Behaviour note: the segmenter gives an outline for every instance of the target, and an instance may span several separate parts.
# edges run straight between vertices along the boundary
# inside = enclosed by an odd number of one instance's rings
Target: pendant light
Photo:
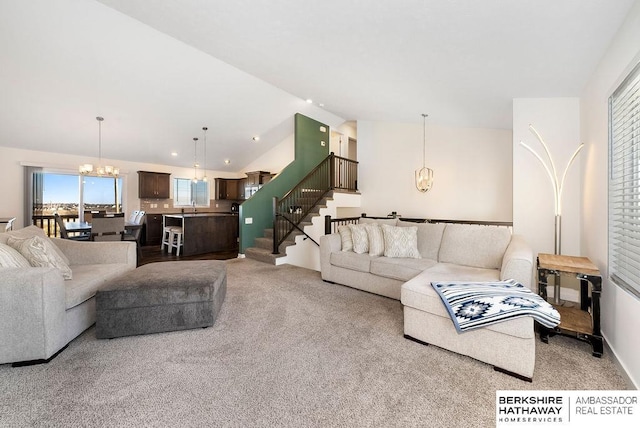
[[[203,140],[204,146],[204,151],[203,172],[203,182],[207,182],[208,181],[206,173],[207,173],[206,165],[207,157],[207,151],[206,134],[208,129],[207,127],[203,127],[204,141]]]
[[[415,184],[418,191],[425,193],[430,190],[433,184],[433,170],[426,167],[426,118],[429,116],[426,114],[422,114],[423,118],[423,165],[421,169],[415,171]]]
[[[119,177],[119,168],[109,165],[102,166],[101,143],[101,125],[105,118],[99,116],[95,118],[98,122],[99,131],[98,135],[99,149],[99,160],[98,165],[95,170],[98,176],[102,176]],[[94,169],[93,164],[83,164],[79,166],[79,173],[82,175],[87,175],[92,173]]]
[[[194,176],[192,180],[194,184],[198,182],[197,173],[197,166],[198,168],[197,159],[197,144],[198,138],[196,137],[193,138],[194,144]]]

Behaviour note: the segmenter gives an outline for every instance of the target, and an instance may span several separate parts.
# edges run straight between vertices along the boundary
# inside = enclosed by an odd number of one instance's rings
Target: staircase
[[[275,265],[281,264],[286,257],[286,248],[296,244],[295,240],[297,236],[303,235],[303,233],[294,229],[284,241],[278,246],[279,254],[273,254],[274,231],[272,227],[264,230],[264,236],[256,239],[254,243],[255,247],[250,247],[245,250],[245,257]],[[320,210],[327,207],[327,202],[333,199],[333,191],[329,191],[310,211],[300,222],[298,225],[303,231],[306,226],[311,226],[313,218],[319,216]],[[277,222],[287,222],[283,219],[278,219]]]

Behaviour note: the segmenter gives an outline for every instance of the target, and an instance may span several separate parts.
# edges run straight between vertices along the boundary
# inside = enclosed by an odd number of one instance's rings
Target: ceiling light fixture
[[[194,184],[198,182],[197,173],[197,169],[198,165],[197,160],[197,144],[198,138],[196,137],[193,138],[194,144],[194,176],[192,180]]]
[[[175,152],[171,152],[171,156],[173,157],[177,157],[178,155],[178,153],[174,151]]]
[[[260,140],[260,137],[259,136],[256,136],[252,137],[253,141],[257,141],[256,142]]]
[[[207,127],[203,127],[204,139],[203,144],[204,142],[204,154],[203,169],[204,173],[203,177],[203,181],[206,182],[208,181],[206,174],[206,169],[207,153],[206,134],[206,133],[208,129]]]
[[[98,121],[99,129],[98,139],[99,145],[99,160],[98,165],[96,169],[96,174],[99,176],[105,176],[118,177],[119,173],[119,168],[109,165],[101,166],[102,162],[101,145],[101,127],[102,121],[104,121],[103,117],[98,116],[96,119]],[[92,164],[83,164],[79,166],[79,173],[82,175],[87,175],[92,173],[94,169]]]
[[[224,162],[227,166],[228,165],[232,162],[228,159],[225,159]]]
[[[306,99],[306,102],[310,104],[314,103],[313,102],[313,100],[311,99]]]
[[[423,165],[421,169],[415,171],[415,183],[416,187],[420,192],[425,193],[430,190],[433,184],[433,170],[429,168],[426,168],[426,119],[428,115],[423,113]]]

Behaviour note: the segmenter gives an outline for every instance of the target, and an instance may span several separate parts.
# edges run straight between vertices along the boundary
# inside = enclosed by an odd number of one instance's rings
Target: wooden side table
[[[601,357],[603,352],[603,341],[600,329],[600,301],[602,278],[598,269],[588,258],[540,253],[537,258],[538,292],[541,297],[547,300],[547,278],[550,274],[558,277],[562,274],[576,275],[580,282],[580,308],[573,308],[554,305],[561,317],[560,325],[552,329],[539,325],[540,337],[544,343],[548,343],[548,337],[557,334],[568,335],[592,343],[592,356]],[[589,296],[589,283],[591,287],[591,296]]]

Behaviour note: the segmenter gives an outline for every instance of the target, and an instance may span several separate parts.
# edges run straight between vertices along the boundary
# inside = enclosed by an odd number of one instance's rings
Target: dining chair
[[[133,211],[132,211],[128,219],[128,222],[132,223],[136,223],[136,220],[140,211],[139,210],[135,210]]]
[[[145,215],[145,211],[140,211],[137,216],[136,221],[129,220],[129,223],[136,224],[140,227],[131,228],[125,231],[123,235],[122,240],[127,241],[134,241],[136,244],[138,266],[140,265],[140,261],[142,258],[140,239],[142,228],[144,224]]]
[[[139,210],[135,220],[134,223],[139,224],[143,224],[146,212],[143,210]]]
[[[53,215],[56,223],[59,229],[61,238],[66,239],[83,241],[87,241],[90,239],[90,235],[86,233],[82,233],[77,235],[70,235],[66,228],[66,227],[62,218],[56,211]]]
[[[5,227],[5,232],[9,232],[9,231],[13,230],[13,223],[15,220],[15,218],[12,218],[8,220]]]
[[[91,235],[91,241],[119,241],[123,240],[125,230],[124,213],[106,214],[99,213],[95,214],[92,214]]]

